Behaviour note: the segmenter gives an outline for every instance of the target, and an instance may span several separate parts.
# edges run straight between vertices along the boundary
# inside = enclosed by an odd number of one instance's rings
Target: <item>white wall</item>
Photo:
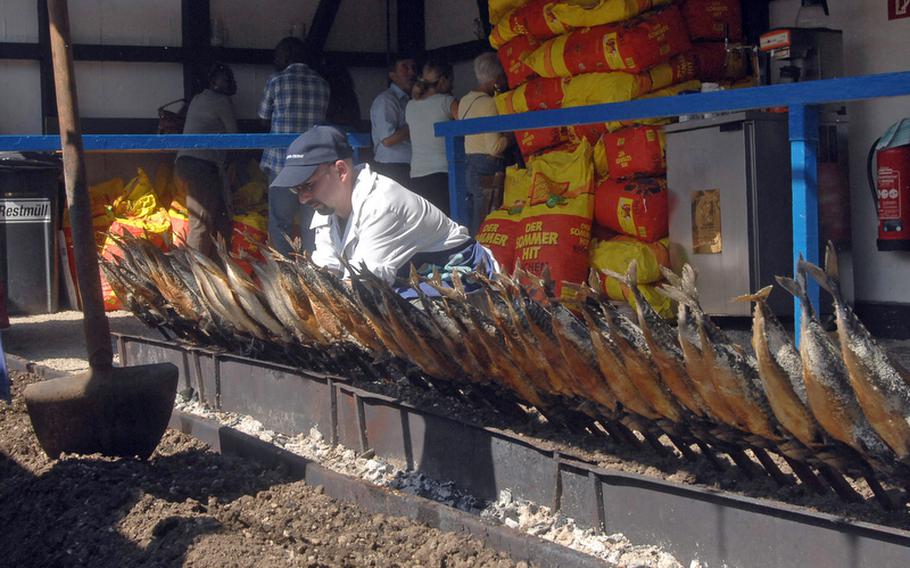
[[[41,105],[40,72],[38,61],[11,61],[0,61],[0,83],[2,91],[0,98],[0,134],[26,134],[41,133]]]
[[[354,83],[362,118],[369,119],[369,112],[373,99],[382,91],[388,87],[388,74],[385,68],[367,67],[356,68],[357,67],[348,68]]]
[[[118,0],[79,0],[68,2],[72,40],[76,43],[99,44],[109,45],[176,46],[181,45],[181,0],[145,0],[141,2]]]
[[[855,294],[856,300],[910,303],[910,293],[906,284],[910,279],[910,253],[880,252],[876,250],[877,222],[875,209],[866,180],[866,156],[870,146],[891,124],[910,115],[910,97],[898,97],[849,104],[848,109],[850,125],[850,176],[853,236]],[[845,71],[848,76],[910,70],[910,19],[887,21],[887,2],[880,0],[829,0],[831,22],[826,26],[844,31]],[[778,0],[770,4],[772,26],[792,26],[800,3],[796,0]]]
[[[474,32],[475,28],[474,20],[479,17],[477,2],[473,0],[425,0],[426,48],[431,49],[462,43],[478,39]]]
[[[155,118],[157,106],[183,96],[183,66],[176,64],[78,61],[75,66],[75,71],[81,116],[87,118]],[[72,40],[77,43],[110,45],[181,46],[181,0],[146,0],[142,2],[125,2],[121,0],[81,0],[69,3]]]
[[[284,37],[290,34],[291,26],[295,24],[303,24],[308,29],[318,4],[317,0],[286,1],[282,2],[277,1],[265,2],[261,0],[211,0],[210,14],[212,19],[220,19],[225,31],[225,46],[230,47],[271,49]]]
[[[175,63],[140,63],[76,61],[75,72],[80,116],[86,118],[156,118],[158,106],[183,96],[183,84],[182,65]]]
[[[25,134],[41,132],[41,114],[40,73],[39,64],[33,61],[2,60],[0,64],[0,134]],[[38,41],[38,27],[37,8],[34,0],[0,0],[0,42],[11,42],[34,43]]]
[[[38,42],[38,23],[36,2],[32,0],[0,0],[0,42]]]

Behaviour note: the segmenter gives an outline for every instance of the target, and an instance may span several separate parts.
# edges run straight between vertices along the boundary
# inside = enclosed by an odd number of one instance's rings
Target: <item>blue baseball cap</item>
[[[299,136],[288,148],[284,167],[269,187],[292,189],[308,180],[320,165],[350,158],[353,154],[353,150],[346,140],[345,134],[336,128],[329,126],[315,126]]]

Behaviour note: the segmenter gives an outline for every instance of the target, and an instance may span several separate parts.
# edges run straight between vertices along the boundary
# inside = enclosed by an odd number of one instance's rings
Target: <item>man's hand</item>
[[[387,147],[390,147],[410,139],[409,126],[405,125],[396,130],[392,135],[382,140],[382,144]]]

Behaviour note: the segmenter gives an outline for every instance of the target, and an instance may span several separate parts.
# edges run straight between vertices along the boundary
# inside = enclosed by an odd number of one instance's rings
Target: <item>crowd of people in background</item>
[[[401,55],[391,61],[388,68],[388,87],[372,101],[369,117],[373,150],[371,168],[424,198],[446,215],[450,215],[449,169],[444,139],[435,136],[434,124],[441,121],[496,116],[493,94],[506,88],[505,75],[496,54],[489,51],[474,60],[475,87],[460,100],[453,97],[454,75],[451,64],[430,59],[419,70],[416,57]],[[319,124],[331,124],[357,130],[360,122],[359,106],[350,73],[342,67],[332,67],[317,59],[300,38],[288,37],[281,40],[274,51],[274,72],[265,87],[257,113],[263,128],[274,133],[302,133]],[[230,240],[230,194],[225,177],[226,152],[214,150],[187,150],[179,152],[175,165],[175,178],[186,188],[189,219],[189,244],[212,257],[214,239]],[[475,235],[485,212],[484,178],[503,171],[510,161],[511,136],[491,132],[465,138],[467,195],[464,209],[470,216],[466,224],[471,234]],[[193,98],[188,109],[183,133],[230,133],[239,131],[230,98],[238,88],[230,68],[218,62],[210,70],[205,88]],[[313,209],[300,204],[292,192],[271,190],[269,194],[269,244],[286,255],[291,252],[291,241],[299,238],[304,250],[314,250]],[[265,148],[259,165],[271,184],[284,165],[288,148]]]

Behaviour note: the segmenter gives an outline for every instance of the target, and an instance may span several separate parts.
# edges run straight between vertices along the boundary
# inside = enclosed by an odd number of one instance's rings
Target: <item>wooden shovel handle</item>
[[[86,182],[85,166],[73,67],[67,0],[48,0],[51,45],[57,104],[63,154],[65,184],[69,215],[72,230],[77,278],[83,305],[83,323],[89,363],[93,369],[109,369],[112,365],[112,350],[109,323],[105,315],[96,246],[92,231],[91,207]]]

